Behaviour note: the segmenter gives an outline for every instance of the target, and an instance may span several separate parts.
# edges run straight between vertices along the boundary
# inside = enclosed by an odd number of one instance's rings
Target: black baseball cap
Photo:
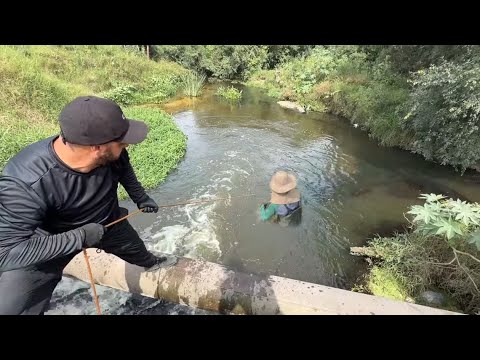
[[[107,143],[113,141],[117,141],[128,144],[136,144],[141,142],[146,138],[148,131],[147,125],[142,121],[127,119],[118,104],[111,100],[94,96],[82,96],[76,98],[65,106],[60,114],[59,119],[62,137],[69,143],[83,145],[98,145]]]

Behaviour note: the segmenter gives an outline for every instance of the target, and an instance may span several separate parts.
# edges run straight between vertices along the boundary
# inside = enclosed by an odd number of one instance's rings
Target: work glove
[[[103,225],[96,223],[89,223],[79,228],[83,230],[85,235],[83,243],[84,247],[89,248],[99,248],[100,242],[107,229]]]
[[[144,195],[146,196],[140,200],[137,204],[138,208],[140,209],[144,209],[143,212],[148,213],[153,213],[151,212],[157,213],[159,208],[155,201],[150,197],[148,195]]]

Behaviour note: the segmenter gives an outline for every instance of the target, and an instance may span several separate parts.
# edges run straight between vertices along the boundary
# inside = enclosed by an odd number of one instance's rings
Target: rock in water
[[[432,290],[429,290],[425,291],[420,294],[420,298],[427,303],[433,305],[441,306],[445,305],[447,301],[446,297],[442,294],[438,292],[430,291]]]
[[[301,113],[305,113],[306,112],[305,108],[294,102],[288,101],[278,101],[277,104],[279,104],[281,107],[297,111]]]

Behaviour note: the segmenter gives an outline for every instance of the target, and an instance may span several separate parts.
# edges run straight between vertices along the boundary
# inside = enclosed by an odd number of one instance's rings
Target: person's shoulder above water
[[[46,173],[50,168],[56,164],[55,158],[51,154],[49,148],[52,142],[57,136],[52,136],[26,146],[10,159],[5,166],[2,172],[2,175],[15,177],[20,179],[29,184],[33,183]]]

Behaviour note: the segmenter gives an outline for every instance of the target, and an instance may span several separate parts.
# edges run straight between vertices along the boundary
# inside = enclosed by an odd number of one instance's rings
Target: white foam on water
[[[228,151],[224,153],[226,154],[225,155],[232,158],[236,157],[238,155],[239,151]]]
[[[144,230],[142,237],[146,239],[147,248],[153,252],[169,253],[190,258],[198,258],[210,261],[215,261],[221,257],[220,242],[216,234],[217,226],[222,226],[220,216],[215,212],[216,204],[231,205],[231,191],[235,185],[234,177],[239,177],[244,180],[248,178],[249,172],[228,162],[220,161],[216,163],[221,167],[229,167],[218,171],[213,175],[208,183],[202,186],[192,193],[191,197],[200,201],[219,198],[223,199],[211,203],[191,204],[177,207],[173,210],[177,213],[171,217],[176,219],[180,218],[185,219],[179,224],[164,226],[158,231],[153,230],[160,226],[159,221]],[[239,152],[232,151],[225,153],[229,157],[236,157]]]
[[[232,169],[238,174],[245,174],[246,176],[250,176],[250,173],[247,171],[241,168],[233,166]]]
[[[152,238],[154,240],[153,244],[148,242],[147,247],[150,250],[154,250],[160,252],[167,253],[176,254],[178,246],[177,244],[177,240],[183,237],[190,231],[188,227],[181,225],[165,226],[161,231],[153,235]]]
[[[232,189],[249,180],[254,168],[247,158],[243,158],[241,153],[237,151],[227,151],[223,159],[208,160],[209,167],[213,167],[214,175],[209,179],[205,179],[205,184],[192,191],[186,191],[185,196],[190,193],[190,199],[203,200],[223,198],[219,201],[185,205],[172,208],[139,234],[145,240],[146,248],[153,252],[169,253],[185,257],[201,259],[215,262],[221,257],[220,240],[217,236],[217,227],[224,227],[221,214],[217,214],[215,210],[218,204],[230,206]],[[73,314],[91,315],[96,314],[96,309],[89,284],[81,281],[64,277],[55,290],[53,299],[55,308],[46,313],[50,315]],[[103,314],[119,314],[131,312],[129,301],[132,295],[126,292],[97,285],[97,292],[99,296],[100,304]],[[195,310],[183,310],[179,305],[168,310],[170,314],[195,312]],[[245,170],[241,165],[232,163],[232,158],[246,162]],[[167,223],[174,225],[162,226]]]
[[[216,228],[212,218],[214,218],[214,209],[217,204],[213,203],[197,204],[191,204],[183,206],[177,211],[182,211],[188,220],[185,225],[179,224],[164,227],[157,233],[151,235],[151,228],[149,231],[151,240],[147,242],[147,248],[153,252],[169,253],[184,257],[197,258],[214,261],[221,256],[220,244],[216,235]],[[203,198],[209,198],[212,196],[203,196]]]
[[[57,286],[52,297],[52,301],[54,304],[54,308],[46,312],[46,315],[93,315],[97,313],[96,307],[93,298],[93,293],[89,284],[79,280],[64,276]],[[96,285],[96,290],[100,305],[101,310],[103,314],[113,314],[121,312],[131,295],[130,293],[106,287],[100,285]],[[68,301],[62,300],[66,298]]]

